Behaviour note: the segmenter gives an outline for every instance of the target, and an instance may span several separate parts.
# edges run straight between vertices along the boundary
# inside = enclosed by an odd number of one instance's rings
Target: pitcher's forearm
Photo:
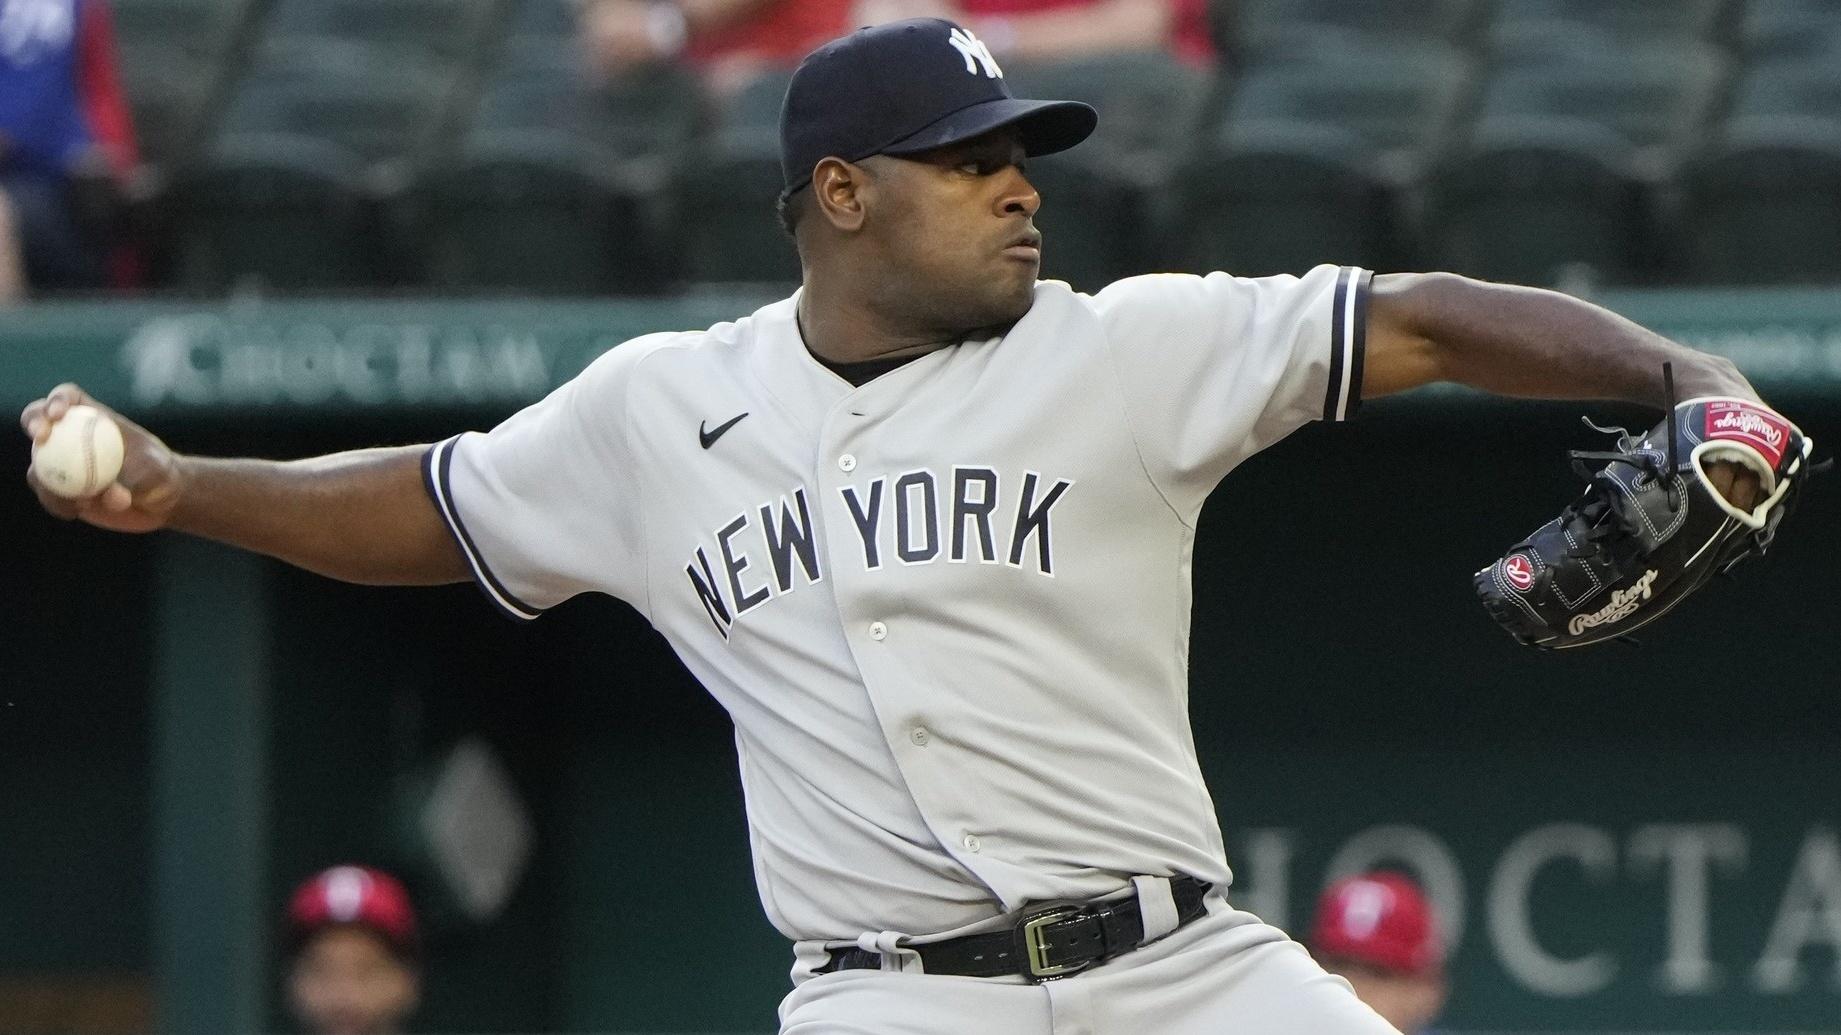
[[[1684,347],[1594,304],[1551,291],[1476,281],[1443,273],[1375,276],[1370,300],[1364,397],[1373,397],[1435,381],[1450,381],[1505,395],[1540,398],[1610,399],[1664,406],[1662,365],[1672,362],[1679,400],[1709,394],[1756,399],[1755,390],[1727,359]]]
[[[463,581],[470,576],[463,557],[423,488],[420,461],[425,446],[409,446],[355,451],[290,462],[194,457],[178,457],[181,485],[168,527],[271,556],[311,571],[348,582],[378,585],[429,585]]]

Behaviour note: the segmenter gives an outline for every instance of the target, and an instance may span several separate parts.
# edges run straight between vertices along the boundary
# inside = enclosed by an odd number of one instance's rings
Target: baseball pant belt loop
[[[1205,897],[1213,885],[1187,875],[1173,878],[1142,877],[1133,879],[1136,895],[1113,902],[1049,902],[1026,907],[1011,928],[932,943],[898,947],[897,952],[918,956],[922,973],[973,977],[1020,976],[1033,983],[1066,977],[1123,954],[1206,915]],[[814,970],[815,975],[855,969],[885,970],[884,950],[871,952],[859,943],[859,947],[829,950],[829,960]]]
[[[901,935],[896,932],[885,931],[870,935],[859,936],[858,951],[871,955],[882,969],[897,972],[924,972],[924,964],[917,952],[900,944]]]

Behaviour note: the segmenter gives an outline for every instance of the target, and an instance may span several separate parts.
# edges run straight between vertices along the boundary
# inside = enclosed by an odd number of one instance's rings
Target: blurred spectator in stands
[[[289,957],[288,992],[291,1008],[303,1029],[313,1035],[395,1035],[418,1004],[420,989],[420,949],[415,916],[407,892],[395,878],[372,868],[342,865],[318,874],[295,890],[287,910],[286,943]]]
[[[1359,998],[1406,1035],[1422,1035],[1442,1010],[1447,996],[1441,927],[1426,897],[1411,879],[1394,872],[1373,872],[1337,881],[1325,890],[1318,903],[1308,947],[1324,969],[1348,979]]]
[[[1215,57],[1207,22],[1206,0],[859,0],[856,21],[866,25],[913,17],[943,17],[968,26],[999,59],[1011,57],[1030,62],[1052,61],[1109,52],[1164,49],[1188,61],[1205,65]]]
[[[762,72],[780,68],[790,70],[812,49],[849,31],[851,0],[580,0],[582,33],[591,59],[603,75],[618,75],[646,65],[683,60],[697,67],[714,93],[733,94]]]
[[[106,0],[0,0],[0,301],[16,301],[38,290],[91,289],[133,281],[132,263],[111,241],[124,191],[138,160],[129,113],[117,70],[112,22]]]

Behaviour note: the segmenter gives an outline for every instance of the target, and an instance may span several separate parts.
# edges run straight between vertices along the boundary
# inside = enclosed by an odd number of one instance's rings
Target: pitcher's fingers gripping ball
[[[1811,469],[1812,441],[1783,416],[1755,401],[1737,398],[1699,398],[1680,403],[1649,433],[1638,438],[1617,428],[1616,450],[1571,454],[1589,483],[1586,494],[1474,578],[1487,611],[1523,644],[1548,649],[1576,647],[1621,637],[1661,616],[1717,574],[1768,548]],[[1729,501],[1709,478],[1711,464],[1739,464],[1758,478],[1759,498],[1748,510]],[[1584,466],[1588,461],[1606,464],[1594,474]]]
[[[79,404],[70,407],[51,427],[46,439],[33,445],[32,472],[39,483],[49,492],[67,499],[86,499],[98,495],[115,481],[120,472],[124,455],[124,441],[119,427],[109,416],[93,406]]]

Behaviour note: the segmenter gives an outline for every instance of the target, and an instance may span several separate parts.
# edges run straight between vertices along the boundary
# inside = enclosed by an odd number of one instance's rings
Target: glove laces
[[[1561,525],[1572,533],[1576,543],[1567,550],[1572,558],[1608,561],[1610,545],[1627,532],[1613,493],[1599,481],[1589,464],[1624,464],[1639,469],[1638,486],[1647,478],[1664,485],[1670,512],[1678,510],[1682,502],[1678,477],[1679,431],[1671,362],[1663,365],[1669,444],[1667,459],[1636,449],[1637,443],[1626,428],[1605,428],[1583,417],[1584,424],[1598,432],[1617,436],[1618,450],[1568,450],[1574,471],[1589,484],[1585,496],[1561,510]]]

